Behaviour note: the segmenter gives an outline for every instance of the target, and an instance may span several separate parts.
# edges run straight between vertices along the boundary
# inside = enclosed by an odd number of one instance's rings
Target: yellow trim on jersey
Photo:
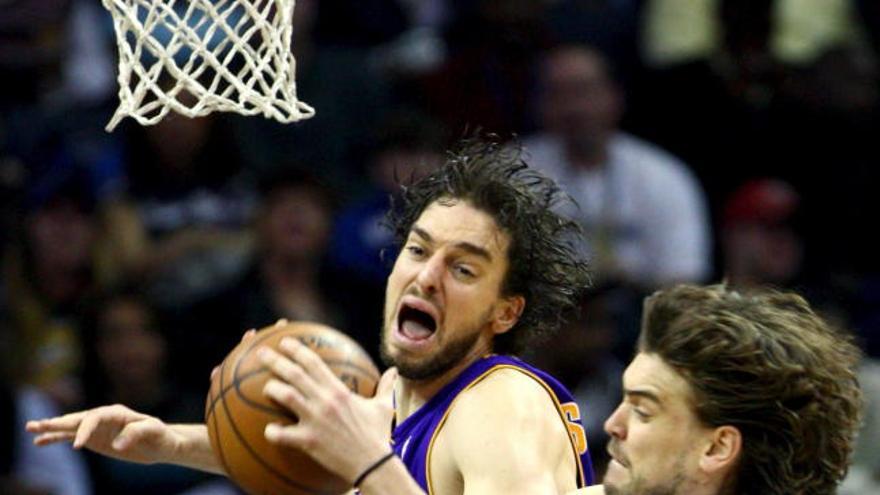
[[[434,495],[431,471],[431,460],[434,443],[439,433],[445,424],[449,414],[455,403],[461,396],[466,391],[476,385],[490,374],[498,370],[505,369],[510,369],[518,371],[532,378],[544,388],[552,398],[558,414],[568,433],[568,420],[563,410],[562,405],[552,388],[543,379],[526,369],[513,364],[499,364],[493,366],[472,380],[467,386],[462,389],[450,403],[436,427],[429,443],[426,459],[426,478],[428,490],[428,495]],[[572,440],[570,435],[567,434],[572,451],[574,454],[580,482],[586,484],[581,458],[576,446]]]

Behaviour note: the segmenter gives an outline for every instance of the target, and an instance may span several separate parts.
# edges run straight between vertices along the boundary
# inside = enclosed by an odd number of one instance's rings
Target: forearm
[[[425,493],[412,477],[401,460],[395,456],[390,460],[368,475],[359,486],[360,493],[364,495],[382,495],[392,493],[396,495],[425,495]]]
[[[179,437],[178,446],[171,458],[167,459],[168,463],[174,464],[217,474],[226,475],[224,468],[215,454],[211,446],[206,426],[202,424],[175,424],[169,426]]]

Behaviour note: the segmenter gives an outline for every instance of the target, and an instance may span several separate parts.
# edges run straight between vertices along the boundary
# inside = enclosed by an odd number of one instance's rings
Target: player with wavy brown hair
[[[683,285],[655,293],[647,299],[637,354],[623,376],[624,400],[604,424],[611,438],[608,449],[612,459],[604,480],[606,493],[613,495],[830,495],[846,473],[861,415],[862,398],[855,372],[860,353],[849,335],[832,327],[814,312],[803,298],[795,294],[772,291],[741,293],[722,285],[703,287]]]

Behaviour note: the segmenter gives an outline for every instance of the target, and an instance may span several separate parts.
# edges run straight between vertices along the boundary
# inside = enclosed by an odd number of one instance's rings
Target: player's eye
[[[425,249],[420,246],[410,244],[412,245],[408,245],[405,249],[412,255],[417,258],[422,257],[425,255]]]
[[[464,278],[473,278],[475,275],[475,273],[464,265],[456,265],[453,269],[456,274]]]
[[[638,408],[631,408],[632,411],[640,420],[645,421],[649,420],[651,417],[651,415],[643,410],[642,410]]]

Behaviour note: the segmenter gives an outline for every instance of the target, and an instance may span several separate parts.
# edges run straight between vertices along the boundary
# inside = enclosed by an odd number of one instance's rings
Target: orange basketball
[[[254,495],[293,495],[340,494],[352,489],[349,484],[326,470],[305,453],[299,450],[275,446],[266,441],[264,435],[265,426],[272,421],[287,424],[296,423],[296,418],[263,395],[262,390],[272,373],[260,363],[255,351],[263,345],[279,350],[278,345],[283,337],[290,336],[296,338],[316,352],[341,380],[353,391],[364,396],[373,396],[380,374],[367,353],[352,339],[341,332],[320,324],[300,322],[264,328],[253,337],[237,346],[224,360],[219,371],[213,378],[206,405],[206,422],[212,447],[230,478],[248,493]]]

